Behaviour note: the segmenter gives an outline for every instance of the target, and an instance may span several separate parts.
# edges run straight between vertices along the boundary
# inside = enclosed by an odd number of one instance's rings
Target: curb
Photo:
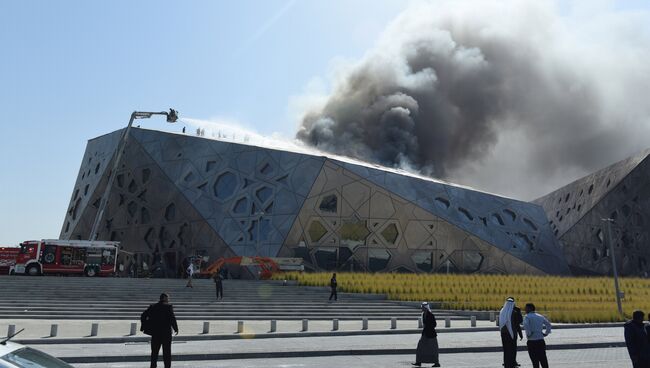
[[[359,349],[355,350],[339,350],[305,351],[267,352],[227,353],[197,354],[188,354],[174,355],[172,360],[179,361],[203,361],[222,360],[245,359],[262,359],[308,357],[347,356],[380,355],[404,355],[415,354],[415,349]],[[58,358],[70,364],[97,363],[142,362],[147,362],[151,359],[149,355],[135,355],[133,356],[100,356],[78,357],[64,357]],[[624,342],[611,343],[569,344],[547,345],[547,350],[575,350],[605,348],[615,348],[626,347]],[[445,348],[439,349],[440,354],[479,353],[484,353],[501,352],[503,347],[497,346],[490,347],[467,347]],[[527,351],[525,346],[518,346],[518,351]]]
[[[308,337],[340,337],[351,336],[384,335],[420,334],[422,329],[398,329],[394,330],[372,330],[338,331],[298,332],[290,332],[251,334],[252,333],[236,334],[238,333],[215,335],[188,335],[174,336],[174,341],[182,342],[191,341],[211,341],[245,339],[299,338]],[[109,344],[143,342],[150,342],[150,336],[123,336],[121,337],[96,337],[74,338],[52,338],[30,339],[14,339],[15,342],[24,345],[89,344]],[[499,331],[496,327],[478,327],[446,328],[438,329],[437,333],[462,333]],[[617,328],[623,327],[621,323],[609,323],[605,324],[569,325],[558,325],[553,327],[553,329],[560,330],[564,329]]]

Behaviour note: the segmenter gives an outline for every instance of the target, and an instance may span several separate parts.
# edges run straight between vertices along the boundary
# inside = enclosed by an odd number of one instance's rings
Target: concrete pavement
[[[413,353],[419,337],[418,333],[395,335],[343,336],[321,337],[303,337],[268,339],[246,339],[211,341],[176,341],[172,346],[177,361],[190,361],[259,358],[281,358],[307,356],[376,355],[399,355]],[[73,363],[97,363],[131,361],[146,361],[149,353],[149,345],[145,342],[120,344],[49,344],[45,345],[33,344],[31,346]],[[571,350],[595,347],[621,347],[623,341],[622,328],[609,328],[562,329],[554,330],[547,340],[549,350],[558,349]],[[495,331],[479,331],[477,332],[452,332],[439,334],[439,342],[441,353],[448,354],[466,352],[497,352],[501,350],[499,334]],[[519,343],[525,350],[525,341]]]
[[[254,367],[277,368],[330,368],[335,367],[358,368],[377,368],[410,367],[414,358],[413,354],[403,355],[342,356],[326,357],[265,359],[251,359],[212,361],[173,361],[173,368],[193,368],[197,367],[208,368],[245,368]],[[600,348],[602,349],[562,350],[549,351],[548,355],[551,367],[556,368],[624,368],[631,367],[627,353],[626,348]],[[502,368],[502,353],[460,353],[458,354],[444,354],[440,356],[442,367],[469,368]],[[121,362],[119,363],[107,363],[75,364],[75,368],[146,368],[150,366],[145,362]],[[525,351],[518,354],[518,361],[522,364],[522,368],[527,368],[532,366]]]

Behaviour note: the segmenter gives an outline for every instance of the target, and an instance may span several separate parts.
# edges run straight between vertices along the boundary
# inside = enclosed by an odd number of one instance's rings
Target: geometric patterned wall
[[[650,271],[650,184],[650,149],[584,177],[535,201],[543,207],[550,221],[552,229],[559,240],[565,256],[574,274],[612,274],[612,266],[608,241],[607,223],[601,220],[607,218],[613,219],[611,236],[619,273],[626,275],[634,275],[647,276]]]
[[[290,233],[281,255],[304,258],[307,268],[318,270],[335,270],[427,272],[500,273],[549,273],[560,274],[568,272],[562,258],[557,256],[558,249],[553,241],[546,244],[538,242],[543,238],[540,223],[534,230],[522,220],[514,220],[495,203],[471,206],[467,197],[461,198],[437,194],[438,201],[444,201],[437,210],[429,210],[374,183],[347,169],[339,161],[327,160]],[[463,208],[462,216],[456,224],[436,214],[443,208],[451,214]],[[470,233],[462,226],[472,223],[480,229],[486,231]],[[425,184],[431,188],[426,193],[431,197],[434,193],[433,187],[440,184],[430,182]],[[530,222],[520,210],[515,214]],[[493,245],[496,238],[506,243]],[[518,208],[517,204],[509,203],[508,208]],[[530,244],[523,240],[521,234],[530,239]],[[536,256],[517,258],[522,254]],[[379,170],[387,175],[394,174]]]
[[[336,157],[317,156],[220,141],[187,135],[132,128],[110,194],[97,239],[120,240],[124,249],[135,254],[133,261],[147,264],[160,270],[160,276],[174,277],[181,273],[180,261],[188,255],[207,255],[214,259],[222,256],[249,255],[303,257],[307,268],[313,270],[336,270],[426,272],[538,273],[567,274],[569,269],[542,207],[538,205],[493,195],[435,180]],[[105,187],[112,158],[121,134],[121,130],[89,141],[61,232],[61,239],[87,239]]]

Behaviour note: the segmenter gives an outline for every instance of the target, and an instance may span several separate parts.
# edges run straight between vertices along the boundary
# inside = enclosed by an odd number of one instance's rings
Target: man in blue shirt
[[[527,338],[527,345],[530,358],[534,368],[539,368],[541,363],[542,368],[549,368],[546,352],[546,345],[544,339],[549,334],[551,333],[551,323],[542,315],[536,313],[534,304],[529,303],[525,305],[526,315],[523,323]]]

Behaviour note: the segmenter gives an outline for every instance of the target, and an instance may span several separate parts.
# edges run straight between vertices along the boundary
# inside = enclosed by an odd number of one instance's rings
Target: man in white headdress
[[[523,337],[521,326],[523,319],[520,308],[516,307],[514,298],[508,297],[499,315],[499,324],[504,356],[504,362],[503,364],[505,368],[514,368],[520,365],[516,362],[517,344],[517,334],[521,340]]]
[[[422,302],[421,307],[423,313],[422,314],[423,327],[422,334],[417,346],[416,353],[416,362],[411,364],[418,367],[423,363],[433,363],[433,367],[440,367],[439,360],[437,335],[436,328],[437,324],[435,316],[431,310],[428,302]]]

